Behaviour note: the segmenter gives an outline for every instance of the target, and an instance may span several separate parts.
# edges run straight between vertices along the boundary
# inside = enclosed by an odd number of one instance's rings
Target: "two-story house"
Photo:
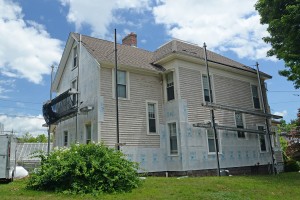
[[[132,33],[125,37],[122,44],[117,44],[117,54],[118,72],[115,74],[115,54],[113,42],[82,35],[71,33],[66,44],[52,88],[57,94],[56,98],[44,105],[44,116],[48,124],[56,124],[55,141],[56,146],[68,146],[73,143],[104,142],[107,146],[115,147],[117,139],[116,130],[116,106],[115,87],[118,91],[119,135],[120,149],[129,159],[140,163],[141,171],[160,173],[182,174],[191,173],[206,174],[214,171],[217,167],[215,141],[219,144],[219,160],[221,169],[229,169],[233,173],[249,173],[252,167],[258,163],[262,169],[272,162],[269,139],[265,134],[217,129],[218,140],[215,140],[212,128],[194,127],[193,124],[200,123],[207,124],[211,121],[210,108],[202,106],[212,98],[213,103],[245,109],[263,113],[256,70],[208,50],[208,64],[210,71],[211,88],[212,96],[210,97],[207,72],[205,66],[204,49],[194,44],[174,39],[159,47],[153,52],[138,48],[136,34]],[[234,110],[215,109],[215,124],[243,129],[266,130],[266,117],[252,115]],[[261,72],[263,93],[265,93],[264,81],[272,77]]]

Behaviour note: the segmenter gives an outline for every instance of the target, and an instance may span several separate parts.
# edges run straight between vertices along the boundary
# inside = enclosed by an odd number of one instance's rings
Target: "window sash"
[[[68,133],[66,130],[64,133],[64,146],[67,146],[68,144]]]
[[[242,113],[235,112],[235,117],[236,127],[239,128],[244,129],[244,124],[243,117]],[[245,138],[246,136],[245,137],[245,132],[241,131],[237,131],[238,138]]]
[[[209,94],[209,85],[207,75],[202,74],[204,75],[202,75],[203,89],[203,93],[205,102],[210,102],[210,92],[212,97],[212,103],[213,101],[213,94],[211,89]],[[211,81],[211,76],[210,79]]]
[[[91,126],[92,125],[88,124],[86,126],[86,144],[89,144],[91,141]]]
[[[72,106],[75,106],[77,103],[77,94],[73,94],[72,97]],[[77,80],[73,80],[75,81],[72,81],[72,89],[76,89],[77,91]]]
[[[118,84],[117,86],[118,92],[118,97],[125,98],[127,97],[126,92],[126,85],[122,85]]]
[[[259,135],[260,148],[261,152],[266,152],[267,151],[266,144],[266,139],[265,135]],[[257,126],[258,130],[263,130],[266,128],[263,126],[258,126],[258,128]]]
[[[253,100],[254,108],[259,109],[260,109],[260,102],[258,92],[258,87],[256,85],[252,85],[251,88],[252,92],[252,96]]]
[[[173,76],[173,72],[169,72],[166,76],[167,84],[167,101],[169,101],[175,99],[174,90],[174,83]]]
[[[127,81],[126,72],[124,71],[119,71],[118,69],[117,74],[117,83],[118,97],[125,98],[127,98]]]
[[[178,152],[177,136],[176,125],[176,123],[170,123],[169,126],[170,142],[170,153],[173,154],[177,154]]]
[[[207,133],[208,145],[208,152],[211,153],[216,153],[215,143],[214,134],[212,129],[207,129]],[[219,148],[219,153],[220,151],[220,143],[218,137],[216,140],[218,144]]]
[[[149,133],[156,133],[156,120],[157,122],[156,115],[156,104],[154,103],[148,103],[148,129]]]
[[[73,52],[74,50],[73,55],[73,68],[77,67],[78,61],[78,56],[77,47],[74,47]]]

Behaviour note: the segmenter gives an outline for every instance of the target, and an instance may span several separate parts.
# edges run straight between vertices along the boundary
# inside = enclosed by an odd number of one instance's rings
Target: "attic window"
[[[74,47],[73,50],[73,68],[76,68],[78,64],[78,54],[77,47]]]

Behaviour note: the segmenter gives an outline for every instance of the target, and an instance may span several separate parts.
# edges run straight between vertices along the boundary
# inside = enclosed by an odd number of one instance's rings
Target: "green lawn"
[[[296,199],[300,199],[300,173],[284,173],[279,175],[259,176],[243,176],[221,177],[206,177],[184,178],[179,179],[175,178],[164,178],[150,177],[146,179],[141,187],[135,190],[130,193],[103,195],[96,197],[88,195],[70,195],[58,194],[50,192],[42,192],[27,190],[25,188],[26,184],[26,180],[18,180],[8,184],[0,184],[0,200],[11,199],[37,199],[41,200],[52,199],[74,199],[126,199],[130,200],[135,199],[147,199],[151,200],[158,199],[190,199],[194,200],[201,199],[206,199],[210,200],[217,199],[225,200],[242,199],[242,200],[251,199],[259,200],[268,199],[273,200],[278,199],[283,200]]]

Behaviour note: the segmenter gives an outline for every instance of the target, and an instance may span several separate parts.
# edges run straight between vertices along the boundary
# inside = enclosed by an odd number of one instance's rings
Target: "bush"
[[[293,160],[289,160],[285,162],[284,169],[285,172],[296,172],[300,170],[298,169],[300,169],[298,164],[297,161]]]
[[[41,165],[30,177],[26,188],[37,190],[45,190],[76,194],[91,193],[97,194],[103,192],[107,193],[124,192],[130,191],[141,183],[137,172],[138,164],[125,159],[122,153],[106,146],[102,144],[81,144],[79,145],[73,145],[69,148],[61,148],[51,152],[47,158],[45,155],[40,154],[41,160],[42,158]]]

